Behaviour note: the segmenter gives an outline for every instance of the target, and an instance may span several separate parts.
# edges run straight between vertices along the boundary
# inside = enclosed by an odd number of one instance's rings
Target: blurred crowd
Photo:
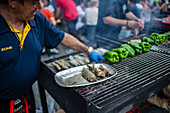
[[[99,0],[40,0],[40,4],[39,11],[44,14],[49,21],[54,25],[74,36],[82,42],[89,46],[97,47],[96,46],[95,36],[96,34],[96,26],[98,22],[99,4]],[[128,0],[128,6],[130,11],[138,18],[144,19],[146,25],[152,21],[152,18],[161,18],[169,16],[170,7],[169,0]],[[140,34],[141,32],[142,34],[142,30],[135,30],[127,28],[127,26],[123,26],[121,31],[119,35],[119,40],[121,40],[131,36],[135,36]],[[56,49],[49,50],[47,49],[43,49],[48,53],[58,53],[60,52]]]

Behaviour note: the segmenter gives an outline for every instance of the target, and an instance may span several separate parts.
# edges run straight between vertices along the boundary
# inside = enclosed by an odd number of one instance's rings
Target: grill
[[[165,54],[169,54],[170,56],[170,44],[165,44],[163,45],[158,47],[156,46],[152,46],[151,51],[154,51]]]
[[[158,52],[151,51],[138,55],[134,57],[130,57],[125,59],[120,62],[113,64],[109,64],[117,70],[118,74],[113,78],[109,80],[102,83],[97,84],[88,86],[73,88],[67,88],[61,87],[57,85],[54,79],[55,72],[48,67],[45,62],[41,62],[41,75],[39,78],[40,85],[49,92],[49,93],[60,105],[66,112],[71,113],[124,113],[128,111],[148,98],[168,85],[170,81],[169,76],[170,78],[170,56],[167,54],[163,54]],[[45,61],[48,62],[50,61]]]
[[[97,45],[98,49],[99,47],[104,48],[108,50],[112,50],[113,48],[117,48],[121,46],[122,43],[123,45],[123,42],[121,41],[116,41],[112,39],[108,39],[108,38],[96,35]]]

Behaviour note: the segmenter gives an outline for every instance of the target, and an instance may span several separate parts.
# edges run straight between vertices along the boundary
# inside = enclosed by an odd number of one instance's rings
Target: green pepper
[[[123,48],[127,50],[128,52],[128,56],[135,56],[135,52],[132,47],[127,44],[122,44],[120,48]]]
[[[131,41],[129,44],[131,47],[137,49],[142,50],[142,48],[138,43]]]
[[[154,43],[157,47],[160,43],[160,39],[158,33],[153,33],[148,37],[153,40],[154,40]]]
[[[163,43],[165,40],[165,36],[161,34],[157,35],[159,36],[160,42],[161,43]]]
[[[154,40],[159,38],[158,33],[153,33],[148,37],[153,40]]]
[[[154,44],[154,40],[151,39],[147,37],[143,37],[141,40],[143,41],[141,42],[149,42],[152,46]]]
[[[130,46],[134,49],[137,54],[143,53],[142,52],[142,47],[137,43],[132,41],[132,42],[129,43]]]
[[[108,62],[114,63],[119,61],[119,58],[118,53],[110,51],[106,51],[104,54],[104,56],[105,60],[110,61]]]
[[[126,49],[122,48],[118,48],[116,49],[112,49],[113,52],[117,52],[120,58],[123,59],[127,57],[128,55],[128,51]]]
[[[165,34],[168,38],[169,40],[170,38],[170,33],[168,32],[169,33],[165,33]]]
[[[165,41],[164,42],[168,40],[168,36],[165,34],[159,34],[160,40],[161,38]]]
[[[141,54],[142,52],[142,50],[138,49],[134,49],[137,54]]]
[[[141,46],[143,51],[146,52],[150,50],[151,45],[147,42],[141,42],[140,45]]]

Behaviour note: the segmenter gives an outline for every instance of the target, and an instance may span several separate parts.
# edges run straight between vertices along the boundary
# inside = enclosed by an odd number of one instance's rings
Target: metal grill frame
[[[168,73],[162,73],[162,76],[166,74],[168,75],[161,78],[160,78],[152,84],[146,85],[146,87],[135,91],[125,97],[123,97],[113,103],[109,103],[109,105],[102,108],[98,108],[91,102],[82,97],[82,95],[75,91],[75,88],[64,88],[57,85],[54,79],[55,72],[54,72],[48,68],[44,62],[41,62],[41,74],[39,77],[39,81],[42,87],[48,91],[51,96],[55,99],[66,112],[71,113],[120,113],[118,112],[123,113],[129,111],[129,110],[142,102],[152,95],[156,93],[165,87],[170,83],[170,72]],[[133,59],[136,57],[132,58]]]

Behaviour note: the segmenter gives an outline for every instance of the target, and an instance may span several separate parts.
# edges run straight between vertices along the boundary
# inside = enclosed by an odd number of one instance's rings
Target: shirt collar
[[[0,30],[0,34],[10,31],[11,31],[7,23],[4,18],[3,18],[1,14],[0,15],[0,26],[1,24]],[[35,19],[33,20],[28,22],[31,27],[35,27],[36,25]]]

